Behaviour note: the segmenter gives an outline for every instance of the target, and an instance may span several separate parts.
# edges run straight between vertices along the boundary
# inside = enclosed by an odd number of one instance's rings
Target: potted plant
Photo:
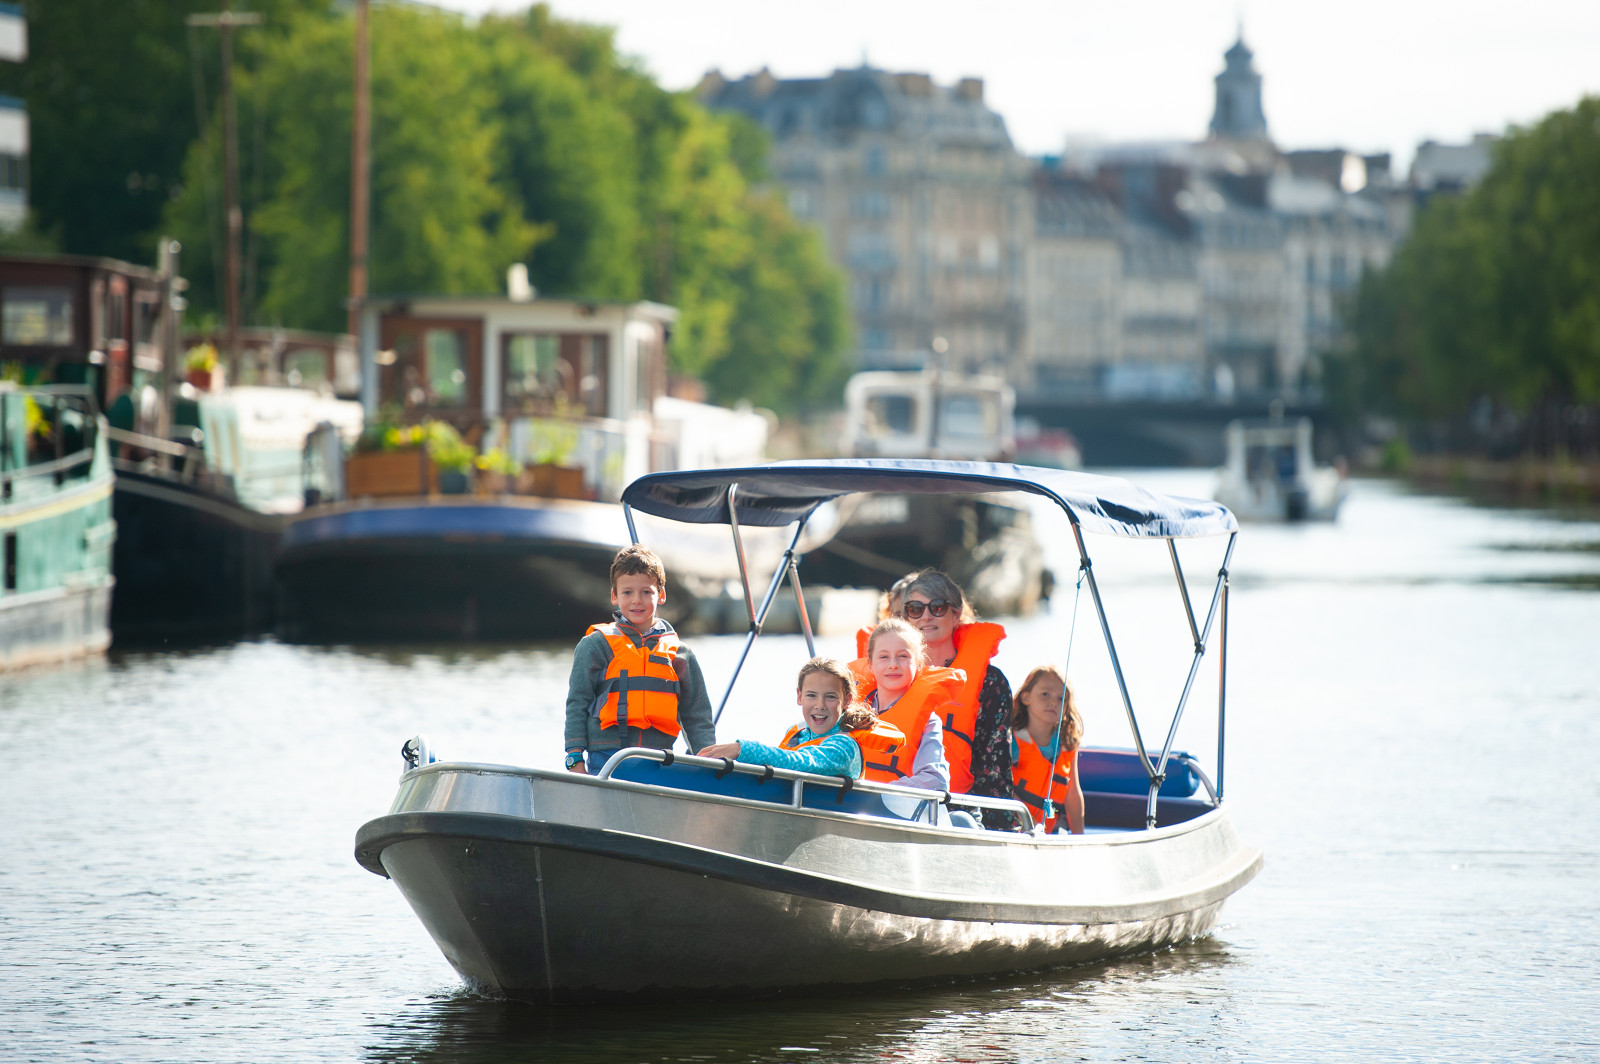
[[[471,474],[477,454],[475,448],[463,440],[454,428],[445,422],[436,420],[424,423],[427,453],[438,471],[438,490],[445,494],[467,494],[471,486]]]
[[[518,476],[523,472],[523,465],[498,447],[492,447],[477,456],[474,463],[477,470],[477,489],[480,494],[505,494],[514,491]]]
[[[215,391],[221,389],[223,382],[223,372],[216,347],[207,341],[189,349],[185,357],[185,381],[199,391]]]
[[[352,453],[345,460],[346,491],[350,498],[423,495],[438,490],[438,470],[426,447],[428,429],[425,425],[404,426],[399,423],[401,411],[397,404],[385,404],[374,419],[367,423]]]
[[[532,466],[524,473],[523,488],[527,493],[547,497],[580,499],[586,497],[583,468],[571,465],[579,440],[579,424],[569,417],[566,404],[558,400],[554,417],[534,419],[530,425]]]

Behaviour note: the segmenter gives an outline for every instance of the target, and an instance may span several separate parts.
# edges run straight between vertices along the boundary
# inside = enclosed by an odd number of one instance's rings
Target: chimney
[[[956,87],[956,93],[961,99],[980,104],[983,100],[983,78],[966,77],[960,80]]]
[[[510,301],[521,303],[530,302],[536,297],[536,289],[530,284],[526,265],[522,263],[513,263],[507,271],[507,293]]]

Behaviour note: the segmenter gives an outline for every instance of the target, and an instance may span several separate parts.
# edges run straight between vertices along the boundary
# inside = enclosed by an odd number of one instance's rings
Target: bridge
[[[1321,439],[1332,439],[1323,432],[1330,414],[1321,403],[1284,403],[1280,410],[1275,399],[1242,399],[1226,403],[1208,399],[1115,401],[1101,398],[1065,400],[1018,392],[1016,411],[1018,419],[1031,418],[1043,427],[1068,429],[1078,441],[1086,466],[1215,466],[1223,462],[1223,427],[1235,418],[1258,419],[1280,412],[1287,417],[1312,417]]]

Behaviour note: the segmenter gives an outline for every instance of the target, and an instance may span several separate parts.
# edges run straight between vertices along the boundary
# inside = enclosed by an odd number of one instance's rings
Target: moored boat
[[[793,527],[791,545],[760,598],[747,593],[751,623],[743,663],[786,577],[800,595],[794,548],[810,515],[826,502],[859,491],[943,494],[1017,490],[1044,496],[1064,509],[1082,562],[1080,590],[1087,586],[1104,635],[1135,743],[1130,751],[1083,751],[1087,833],[1078,837],[986,830],[951,809],[1003,809],[1030,825],[1027,808],[1018,802],[833,778],[644,749],[622,750],[594,777],[544,769],[434,761],[424,742],[408,744],[408,765],[390,811],[359,829],[355,855],[364,868],[393,879],[452,965],[473,987],[546,1000],[605,999],[631,994],[774,992],[819,986],[933,980],[1051,967],[1169,945],[1210,931],[1226,899],[1257,873],[1262,855],[1242,842],[1222,799],[1228,569],[1236,523],[1217,503],[1157,497],[1119,479],[991,463],[848,460],[655,474],[639,479],[623,495],[631,530],[636,512],[695,524],[729,524],[738,553],[742,528]],[[1195,645],[1187,679],[1160,751],[1145,747],[1083,537],[1084,531],[1164,542],[1170,552]],[[1214,641],[1219,651],[1218,740],[1215,782],[1172,744],[1204,654]],[[1228,537],[1223,563],[1203,618],[1192,608],[1174,540],[1207,534]]]
[[[1348,492],[1348,482],[1342,470],[1314,463],[1312,420],[1302,417],[1291,421],[1279,418],[1258,421],[1234,420],[1224,429],[1225,463],[1218,471],[1215,497],[1243,520],[1289,522],[1334,520]]]
[[[112,591],[111,552],[117,529],[111,513],[113,475],[106,444],[104,423],[87,386],[63,385],[28,387],[0,380],[0,542],[3,546],[3,577],[0,581],[0,669],[52,662],[102,651],[110,644],[109,611]]]

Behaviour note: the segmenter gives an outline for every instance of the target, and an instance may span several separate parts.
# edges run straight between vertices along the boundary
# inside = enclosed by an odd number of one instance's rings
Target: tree
[[[373,20],[373,209],[372,292],[494,292],[511,262],[527,262],[532,282],[551,295],[666,302],[681,310],[671,351],[675,371],[704,378],[719,400],[749,399],[782,409],[837,396],[846,334],[841,279],[825,259],[818,235],[792,221],[781,203],[757,188],[765,173],[765,138],[743,118],[710,113],[685,94],[667,92],[615,51],[611,30],[556,20],[542,5],[517,16],[488,16],[475,23],[426,7],[380,7]],[[351,22],[340,14],[306,13],[260,45],[256,63],[239,79],[241,126],[262,129],[260,143],[241,141],[242,170],[261,175],[257,193],[246,180],[247,260],[246,319],[334,330],[342,324],[348,235]],[[214,213],[202,191],[221,151],[215,121],[185,161],[186,191],[170,206],[166,220],[190,250],[185,262],[197,310],[216,307]]]
[[[507,266],[528,256],[547,230],[529,223],[503,174],[501,121],[485,83],[483,53],[461,18],[425,10],[383,7],[373,12],[372,98],[373,102],[371,284],[373,292],[496,292]],[[258,321],[334,331],[343,329],[348,267],[351,103],[352,23],[346,19],[305,15],[264,49],[258,70],[240,78],[241,113],[258,113],[266,132],[261,161],[264,191],[250,216],[251,241],[259,241],[261,292],[251,317]],[[216,305],[215,291],[202,282],[210,275],[194,265],[210,255],[202,196],[188,190],[174,203],[168,221],[186,245],[203,249],[185,268],[197,281],[195,297],[202,307]],[[219,127],[216,122],[194,146],[184,172],[197,175],[220,155]],[[258,164],[253,151],[241,145],[241,166]]]
[[[0,91],[24,99],[32,128],[30,207],[34,228],[65,252],[116,257],[142,264],[152,260],[164,208],[184,190],[180,174],[188,146],[197,134],[196,78],[206,96],[201,104],[214,106],[219,54],[215,31],[186,28],[188,14],[218,9],[213,0],[21,0],[30,40],[30,58],[22,64],[0,64]],[[293,13],[327,8],[327,0],[256,0],[250,8],[264,14],[263,28],[237,34],[236,49],[241,70],[253,65],[255,43],[278,32]]]
[[[1571,110],[1553,113],[1531,129],[1515,130],[1498,146],[1490,172],[1464,197],[1435,196],[1418,217],[1413,232],[1386,269],[1365,274],[1350,315],[1355,347],[1347,361],[1333,366],[1332,385],[1348,406],[1432,421],[1460,416],[1482,399],[1521,412],[1535,405],[1600,402],[1600,180],[1600,99],[1586,98]]]

